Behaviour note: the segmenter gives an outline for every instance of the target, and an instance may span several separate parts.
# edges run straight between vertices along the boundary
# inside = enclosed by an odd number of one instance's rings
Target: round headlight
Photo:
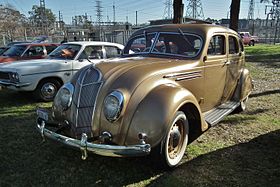
[[[11,72],[10,74],[10,78],[12,82],[19,82],[19,76],[17,72]]]
[[[56,96],[54,101],[54,105],[57,107],[61,107],[63,109],[61,110],[66,110],[71,106],[73,93],[74,91],[74,86],[70,83],[66,83],[68,84],[63,85],[59,90]]]
[[[116,121],[119,117],[121,113],[123,107],[124,99],[123,94],[121,92],[117,91],[114,91],[111,93],[105,98],[104,103],[104,114],[107,120],[111,122],[112,122]]]

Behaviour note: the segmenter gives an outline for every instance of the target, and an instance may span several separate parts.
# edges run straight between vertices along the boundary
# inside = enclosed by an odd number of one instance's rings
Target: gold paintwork
[[[133,145],[139,143],[138,133],[145,133],[148,137],[146,142],[150,144],[152,148],[159,144],[165,136],[169,127],[170,122],[177,111],[182,110],[186,115],[190,113],[194,114],[193,124],[190,124],[190,129],[195,128],[202,132],[208,129],[208,125],[204,119],[204,114],[223,103],[231,99],[240,101],[249,95],[252,88],[250,73],[244,67],[244,52],[239,51],[238,55],[228,55],[229,43],[227,42],[225,47],[227,52],[225,55],[213,56],[207,56],[208,45],[212,36],[216,34],[220,34],[225,36],[226,42],[229,35],[239,38],[237,33],[227,28],[212,25],[200,24],[189,24],[185,25],[170,25],[150,27],[136,31],[132,37],[136,36],[144,32],[148,33],[155,32],[173,32],[178,33],[178,27],[182,32],[198,34],[204,42],[202,50],[199,56],[188,59],[181,58],[161,58],[153,56],[133,57],[124,58],[117,61],[107,61],[102,63],[96,64],[95,68],[99,69],[103,76],[103,85],[98,95],[95,109],[95,113],[92,125],[92,136],[98,136],[105,131],[112,133],[112,142],[118,145]],[[105,97],[116,89],[124,94],[124,105],[120,116],[117,121],[112,123],[107,121],[103,113],[103,106]],[[61,120],[66,120],[71,118],[69,110],[57,116]],[[76,82],[79,72],[71,81]],[[227,65],[228,60],[235,63]],[[54,111],[56,114],[60,111]]]

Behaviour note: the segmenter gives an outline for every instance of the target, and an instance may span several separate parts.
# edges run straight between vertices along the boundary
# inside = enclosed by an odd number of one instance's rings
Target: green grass
[[[218,125],[210,129],[202,135],[188,147],[182,164],[174,170],[168,171],[161,169],[157,162],[149,157],[128,159],[104,157],[90,154],[88,159],[82,162],[80,150],[73,150],[50,141],[41,142],[41,138],[35,127],[36,114],[34,110],[38,107],[50,107],[52,103],[36,103],[30,95],[4,90],[0,90],[0,186],[79,186],[83,185],[112,186],[279,186],[280,182],[280,106],[279,69],[275,68],[280,63],[276,62],[272,65],[266,62],[250,62],[246,65],[252,73],[256,88],[249,99],[248,108],[244,113],[231,115],[227,117]]]
[[[253,46],[249,46],[245,47],[245,51],[247,56],[246,59],[250,61],[255,61],[260,62],[280,59],[280,45],[271,45],[260,44]]]

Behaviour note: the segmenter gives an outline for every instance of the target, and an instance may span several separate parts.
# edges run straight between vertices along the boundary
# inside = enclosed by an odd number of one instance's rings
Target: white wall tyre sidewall
[[[174,167],[178,165],[182,159],[185,153],[186,147],[188,142],[188,138],[189,126],[188,121],[184,113],[182,112],[177,112],[175,116],[176,116],[174,120],[173,119],[172,124],[170,127],[165,141],[163,153],[164,153],[166,164],[170,167]],[[168,150],[169,145],[170,133],[173,126],[176,122],[180,120],[184,120],[184,133],[185,133],[183,142],[180,150],[176,158],[170,158]]]

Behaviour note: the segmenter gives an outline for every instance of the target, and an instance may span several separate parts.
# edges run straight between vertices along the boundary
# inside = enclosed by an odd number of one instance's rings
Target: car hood
[[[94,65],[99,69],[103,75],[103,79],[107,82],[112,82],[114,79],[121,83],[129,81],[131,85],[135,85],[135,81],[142,81],[152,76],[161,76],[167,75],[171,73],[178,72],[182,69],[190,69],[195,66],[200,62],[197,60],[182,60],[166,58],[141,57],[133,57],[131,58],[121,58],[113,60],[104,61],[101,63]]]
[[[0,59],[0,63],[9,62],[15,61],[18,59],[14,57],[5,56],[1,56]]]
[[[11,63],[4,63],[0,65],[0,71],[13,71],[17,72],[22,75],[35,73],[39,73],[48,71],[57,70],[63,70],[63,63],[64,65],[66,61],[65,60],[51,59],[38,59],[40,60],[35,60],[19,61]]]

